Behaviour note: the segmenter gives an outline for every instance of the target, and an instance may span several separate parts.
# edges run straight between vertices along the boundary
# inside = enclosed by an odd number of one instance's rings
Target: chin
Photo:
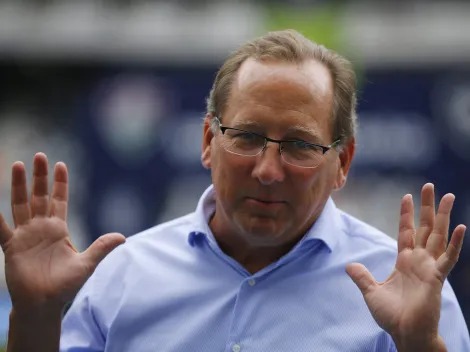
[[[280,219],[271,218],[267,217],[252,217],[240,223],[241,228],[250,242],[258,244],[271,244],[278,241],[284,231],[282,231],[283,227],[279,222]]]

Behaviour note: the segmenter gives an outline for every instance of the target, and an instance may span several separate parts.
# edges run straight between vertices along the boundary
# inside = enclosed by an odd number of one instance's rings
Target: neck
[[[230,222],[224,220],[221,215],[221,211],[216,212],[209,223],[212,232],[221,250],[227,255],[235,260],[249,272],[253,274],[275,262],[285,255],[299,242],[306,232],[311,226],[318,216],[315,216],[313,221],[308,222],[305,226],[294,232],[298,235],[292,236],[288,236],[287,240],[281,243],[277,243],[270,245],[257,245],[247,241],[247,237],[226,225]]]
[[[259,271],[277,261],[289,252],[295,245],[298,241],[297,240],[293,243],[284,244],[280,246],[274,246],[270,247],[266,246],[260,247],[250,245],[241,241],[240,237],[235,238],[230,236],[218,236],[213,233],[222,251],[235,260],[246,269],[249,273],[253,274]]]

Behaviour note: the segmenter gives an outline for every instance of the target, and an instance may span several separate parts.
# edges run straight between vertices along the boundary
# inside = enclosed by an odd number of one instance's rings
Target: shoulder
[[[79,315],[82,307],[92,307],[97,320],[101,319],[102,326],[107,326],[107,319],[120,309],[121,305],[125,303],[129,293],[135,290],[146,291],[153,282],[157,288],[161,286],[170,278],[185,270],[191,262],[193,252],[188,242],[188,237],[194,226],[194,212],[187,215],[153,227],[127,238],[126,242],[115,249],[102,260],[80,291],[72,304],[71,311]]]
[[[441,315],[439,325],[439,331],[450,351],[470,351],[470,337],[469,332],[463,313],[456,296],[448,280],[446,280],[442,290]]]
[[[113,250],[98,266],[92,275],[89,280],[101,287],[105,286],[108,290],[110,285],[121,285],[123,279],[130,278],[134,279],[143,275],[148,275],[149,272],[155,274],[155,268],[164,266],[167,268],[166,273],[172,267],[176,268],[178,263],[183,262],[192,254],[191,249],[188,239],[189,233],[194,230],[194,212],[184,216],[158,225],[136,234],[127,238],[125,243]]]
[[[94,307],[96,314],[107,315],[118,310],[120,306],[126,299],[128,293],[137,290],[146,291],[152,282],[157,287],[162,285],[172,277],[177,276],[195,261],[188,240],[189,233],[193,230],[194,212],[185,216],[158,225],[127,238],[126,242],[115,249],[103,259],[77,295],[71,310],[76,311],[78,307],[84,304]]]
[[[184,216],[157,225],[127,238],[126,243],[121,246],[124,249],[128,251],[132,251],[151,244],[173,243],[176,245],[186,241],[189,233],[194,230],[194,222],[195,214],[191,213]]]
[[[357,243],[366,248],[374,248],[392,252],[396,254],[397,246],[397,241],[389,235],[359,219],[341,210],[339,212],[345,234],[349,242]]]
[[[385,280],[394,268],[397,256],[397,241],[389,235],[357,218],[341,210],[339,211],[343,233],[344,233],[340,242],[341,253],[348,262],[357,262],[365,265],[378,280]]]

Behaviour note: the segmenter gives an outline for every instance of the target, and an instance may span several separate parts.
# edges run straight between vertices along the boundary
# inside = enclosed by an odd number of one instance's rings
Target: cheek
[[[224,151],[218,151],[218,153],[214,154],[212,161],[213,166],[212,170],[213,182],[217,184],[219,191],[223,193],[226,197],[232,198],[236,198],[238,194],[242,193],[243,187],[250,182],[252,166],[253,161],[250,158],[238,156]]]
[[[295,192],[301,200],[301,202],[309,205],[313,205],[323,200],[323,198],[328,197],[332,190],[335,183],[335,172],[330,168],[321,168],[323,169],[307,170],[302,170],[295,175],[293,185]]]
[[[235,179],[242,183],[244,178],[241,178],[242,175],[251,175],[251,170],[254,168],[255,158],[239,156],[225,151],[219,151],[217,158],[218,158],[218,162],[220,170],[227,178],[231,179]]]

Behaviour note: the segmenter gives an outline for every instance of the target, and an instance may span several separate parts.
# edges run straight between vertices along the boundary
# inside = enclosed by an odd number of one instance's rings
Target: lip
[[[246,197],[246,202],[251,206],[262,209],[269,210],[275,210],[281,208],[285,203],[285,201],[271,200],[265,200],[265,199]]]

